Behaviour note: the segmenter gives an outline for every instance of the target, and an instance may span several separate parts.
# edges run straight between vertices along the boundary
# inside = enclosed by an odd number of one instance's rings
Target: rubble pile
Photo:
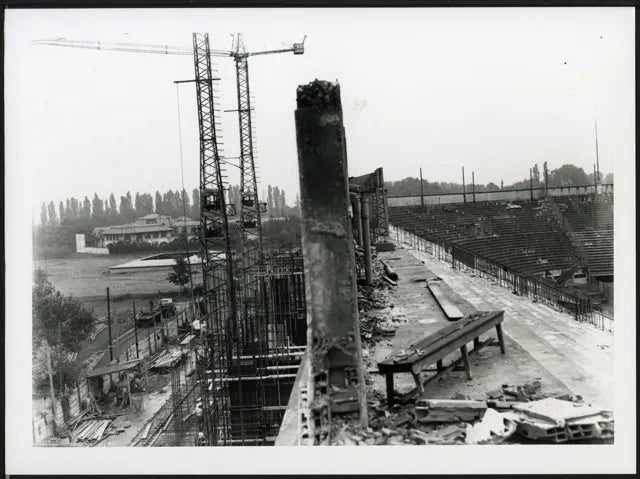
[[[370,287],[364,282],[359,282],[358,287],[358,304],[360,323],[360,333],[363,346],[365,347],[395,335],[397,324],[402,321],[393,314],[394,305],[390,299],[390,290],[394,289],[394,286],[384,280],[385,274],[384,267],[380,261],[372,259],[372,269],[373,283]],[[360,257],[357,261],[364,261]]]
[[[503,385],[501,389],[486,392],[487,400],[469,400],[459,395],[454,399],[410,399],[403,405],[396,405],[390,411],[386,407],[383,395],[374,391],[369,396],[369,428],[364,428],[348,423],[341,423],[332,434],[334,445],[422,445],[485,444],[547,442],[559,443],[572,441],[613,440],[614,422],[610,412],[584,403],[580,396],[569,394],[544,394],[540,380],[536,379],[520,385]]]

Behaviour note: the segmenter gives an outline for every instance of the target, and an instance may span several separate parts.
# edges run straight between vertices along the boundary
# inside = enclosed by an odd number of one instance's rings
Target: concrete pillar
[[[358,194],[354,196],[354,200],[353,204],[354,206],[353,217],[356,224],[356,240],[359,245],[363,247],[363,233],[362,218],[361,199],[361,195]]]
[[[361,208],[362,216],[363,243],[365,268],[365,276],[367,285],[371,286],[372,284],[371,252],[370,219],[370,214],[369,203],[366,198],[362,198]]]
[[[297,92],[297,109],[295,113],[299,171],[302,220],[302,232],[308,324],[307,333],[308,340],[307,351],[309,374],[307,385],[308,397],[308,410],[310,430],[309,435],[314,444],[329,444],[332,416],[355,412],[362,426],[367,424],[367,411],[357,306],[357,291],[355,261],[351,230],[348,214],[348,181],[345,140],[339,85],[317,80],[307,85],[299,86]]]

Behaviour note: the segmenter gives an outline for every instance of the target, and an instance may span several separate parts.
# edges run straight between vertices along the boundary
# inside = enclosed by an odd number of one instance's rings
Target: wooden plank
[[[434,354],[444,350],[447,354],[460,346],[459,342],[457,338],[471,335],[469,341],[492,328],[503,321],[503,311],[496,311],[487,313],[483,317],[465,319],[461,322],[451,325],[420,341],[414,346],[412,346],[406,357],[395,360],[393,356],[378,363],[379,370],[382,374],[386,371],[403,372],[411,372],[416,362],[422,362],[425,357],[433,356]],[[434,357],[433,361],[444,358],[445,354],[439,357]],[[454,343],[459,345],[455,347],[451,346]],[[438,338],[434,341],[433,342],[433,338]]]
[[[469,324],[477,319],[471,318],[466,318],[459,322],[449,325],[422,339],[408,348],[406,356],[401,360],[397,360],[392,356],[377,364],[386,366],[391,365],[396,366],[405,363],[410,364],[422,354],[431,346],[443,339],[461,330]]]
[[[145,427],[140,437],[140,439],[146,439],[148,436],[151,426],[151,422],[149,422]]]
[[[443,358],[472,340],[475,337],[492,328],[498,323],[503,321],[503,315],[496,316],[489,323],[485,323],[482,328],[476,328],[459,337],[448,345],[416,362],[412,366],[412,371],[420,371],[438,360]]]
[[[457,306],[456,306],[451,297],[451,293],[444,288],[443,285],[436,282],[429,282],[427,286],[449,320],[453,320],[462,319],[464,315]]]

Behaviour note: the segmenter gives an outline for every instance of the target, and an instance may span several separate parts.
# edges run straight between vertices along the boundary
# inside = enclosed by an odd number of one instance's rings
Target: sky
[[[351,176],[365,174],[382,165],[386,181],[418,176],[420,166],[427,181],[461,181],[461,167],[480,184],[518,181],[528,176],[528,167],[548,161],[550,170],[570,162],[592,173],[595,160],[594,122],[598,123],[600,170],[606,173],[635,158],[634,12],[625,8],[458,8],[454,9],[324,9],[7,10],[5,29],[5,116],[6,162],[28,162],[34,217],[38,215],[40,202],[75,197],[143,192],[181,188],[181,157],[187,191],[198,185],[197,115],[194,84],[174,85],[174,81],[194,78],[192,57],[101,51],[33,45],[32,40],[58,38],[191,46],[191,32],[209,32],[212,49],[231,49],[232,33],[242,32],[247,51],[283,48],[307,36],[304,55],[278,54],[250,58],[249,67],[257,142],[259,193],[270,183],[284,189],[291,205],[299,188],[294,116],[296,87],[316,79],[340,81]],[[235,69],[231,58],[218,58],[220,110],[236,109]],[[237,113],[222,113],[222,135],[226,157],[239,155]],[[239,183],[239,169],[228,167],[229,183]]]

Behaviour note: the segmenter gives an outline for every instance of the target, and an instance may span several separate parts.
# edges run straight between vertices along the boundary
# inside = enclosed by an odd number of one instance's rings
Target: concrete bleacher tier
[[[613,275],[613,251],[614,247],[613,226],[613,197],[607,197],[596,200],[590,197],[576,197],[576,198],[554,199],[569,226],[568,232],[574,244],[589,267],[592,276],[606,276]]]
[[[419,207],[389,207],[389,218],[390,222],[431,242],[446,245],[455,245],[511,270],[522,273],[538,275],[550,270],[566,270],[579,263],[579,254],[567,236],[541,202],[534,201],[518,203],[519,208],[509,208],[503,203],[491,202],[459,204],[425,208],[423,213]]]

